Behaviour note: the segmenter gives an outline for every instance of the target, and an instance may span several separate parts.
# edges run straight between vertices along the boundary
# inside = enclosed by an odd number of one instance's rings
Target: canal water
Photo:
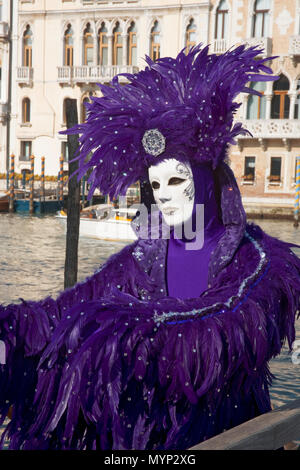
[[[49,295],[56,297],[63,287],[65,247],[65,236],[64,229],[54,216],[35,217],[5,214],[0,214],[0,303],[4,304],[16,302],[21,298],[28,300],[39,300]],[[292,356],[285,346],[280,356],[272,360],[270,364],[271,370],[276,377],[271,388],[272,401],[275,407],[279,406],[300,397],[300,364],[293,363]],[[112,254],[119,251],[126,244],[122,242],[109,242],[81,237],[79,241],[79,259],[78,282],[89,276]],[[265,220],[253,220],[268,233],[285,241],[300,244],[300,227],[296,229],[291,221]],[[300,341],[300,319],[296,323],[297,335],[296,339]],[[300,257],[300,249],[294,249],[295,253]]]

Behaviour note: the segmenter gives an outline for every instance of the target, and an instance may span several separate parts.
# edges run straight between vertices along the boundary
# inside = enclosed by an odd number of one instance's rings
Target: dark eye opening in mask
[[[155,191],[155,189],[159,189],[160,187],[160,183],[156,181],[153,181],[151,184],[152,187]]]
[[[187,180],[182,178],[177,177],[173,177],[169,179],[168,185],[178,185],[184,182],[185,181]]]

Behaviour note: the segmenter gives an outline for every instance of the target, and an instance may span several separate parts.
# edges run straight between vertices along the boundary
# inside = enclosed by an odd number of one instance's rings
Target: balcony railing
[[[31,163],[30,158],[30,156],[23,155],[19,155],[19,161],[23,163],[23,164],[26,163],[30,164]]]
[[[268,56],[272,53],[272,38],[268,37],[251,37],[253,38],[248,38],[243,41],[245,43],[249,45],[250,46],[260,46],[258,47],[262,49],[265,51],[261,54],[263,57]]]
[[[7,22],[1,21],[0,22],[0,40],[7,40],[9,35],[9,27]]]
[[[292,56],[300,56],[300,35],[295,35],[297,36],[291,36],[289,42],[289,55]]]
[[[31,86],[33,82],[33,69],[32,67],[22,66],[21,67],[17,67],[17,82],[20,84],[27,85]]]
[[[212,52],[216,54],[220,54],[226,52],[227,48],[227,40],[223,38],[221,39],[214,39],[213,43],[212,44]]]
[[[81,0],[83,5],[110,5],[116,3],[128,4],[135,3],[136,3],[140,0]]]
[[[116,74],[121,73],[135,73],[139,71],[138,67],[129,65],[114,65],[110,66],[104,65],[99,65],[97,66],[66,66],[58,67],[58,79],[59,83],[68,83],[66,84],[78,83],[105,82],[110,81]],[[120,82],[127,80],[123,77],[120,77]]]
[[[254,138],[260,138],[264,139],[271,138],[287,139],[294,138],[299,138],[300,132],[300,120],[294,119],[253,119],[249,120],[243,120],[243,127],[250,131]],[[238,139],[244,139],[251,137],[248,135],[240,135]]]

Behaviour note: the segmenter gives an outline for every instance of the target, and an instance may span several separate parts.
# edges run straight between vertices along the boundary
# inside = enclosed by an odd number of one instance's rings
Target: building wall
[[[9,77],[8,73],[9,65],[9,36],[10,10],[8,0],[4,1],[0,1],[0,10],[1,14],[0,19],[0,62],[1,70],[0,93],[0,156],[1,154],[0,163],[0,173],[4,171],[4,167],[6,158],[7,123],[8,101],[8,87]]]
[[[63,40],[67,25],[71,24],[74,31],[74,67],[83,66],[83,32],[88,21],[95,33],[104,20],[110,37],[117,20],[123,26],[123,32],[127,30],[132,20],[137,24],[137,68],[145,67],[144,54],[150,54],[150,33],[155,20],[159,22],[161,33],[160,55],[175,55],[185,46],[185,29],[191,17],[195,18],[197,26],[197,42],[208,43],[209,1],[181,2],[174,0],[152,1],[144,0],[117,2],[105,2],[76,0],[72,1],[52,0],[19,1],[18,49],[18,67],[22,66],[22,37],[28,24],[33,32],[32,58],[33,80],[20,79],[20,68],[17,90],[18,112],[15,120],[16,138],[12,143],[13,151],[17,156],[16,163],[17,172],[29,167],[29,162],[20,161],[21,141],[32,141],[32,152],[35,156],[35,171],[39,173],[41,157],[46,156],[46,174],[58,174],[62,142],[66,141],[66,137],[59,135],[59,131],[65,129],[63,122],[63,102],[65,98],[77,98],[79,118],[82,114],[81,103],[89,93],[99,94],[96,83],[86,80],[60,81],[58,67],[63,67]],[[30,123],[22,124],[22,100],[29,97],[31,105],[31,116]],[[99,77],[99,82],[108,83],[108,77]]]
[[[296,156],[300,154],[300,122],[294,118],[294,109],[296,97],[296,91],[300,76],[300,35],[299,23],[300,19],[300,2],[296,0],[290,0],[283,2],[279,0],[270,0],[269,31],[263,41],[268,39],[269,51],[268,55],[279,56],[269,64],[276,75],[284,74],[289,79],[289,86],[288,95],[290,99],[290,106],[289,119],[272,119],[271,110],[271,102],[273,98],[272,82],[268,83],[265,93],[267,105],[267,114],[264,119],[255,120],[247,119],[247,102],[249,98],[245,95],[240,99],[243,103],[238,117],[243,120],[244,124],[253,134],[253,138],[238,138],[238,147],[233,147],[230,152],[231,165],[237,177],[246,207],[250,209],[256,206],[279,206],[292,208],[294,200],[295,186],[295,166]],[[249,0],[242,2],[242,26],[240,34],[241,40],[250,38],[252,31],[254,1]],[[244,163],[247,156],[256,156],[255,173],[255,178],[253,182],[246,181],[243,177],[244,173]],[[269,181],[271,161],[271,157],[281,157],[281,182],[273,182]],[[297,46],[292,49],[293,41],[293,36],[297,36]],[[254,44],[259,38],[250,40]],[[247,32],[243,38],[242,31]]]
[[[261,44],[268,49],[267,54],[280,56],[272,62],[273,72],[286,74],[290,84],[289,95],[293,107],[295,102],[297,84],[300,77],[300,38],[299,34],[300,0],[270,0],[269,29],[265,37],[251,38],[255,0],[227,0],[228,26],[224,38],[216,38],[216,17],[221,1],[197,0],[133,0],[129,1],[65,0],[19,0],[17,47],[15,72],[17,76],[13,94],[16,101],[15,113],[12,117],[11,149],[17,156],[17,172],[29,166],[28,162],[20,161],[21,141],[32,141],[32,153],[36,156],[35,170],[40,173],[40,158],[46,156],[46,174],[57,175],[62,142],[67,139],[58,132],[65,128],[63,121],[63,100],[68,97],[77,99],[79,117],[82,113],[81,106],[82,100],[90,94],[99,94],[95,79],[77,78],[85,72],[83,66],[83,32],[88,21],[95,33],[105,20],[109,37],[117,20],[125,32],[133,20],[137,27],[137,67],[144,68],[143,56],[150,53],[150,32],[155,20],[159,22],[161,33],[160,55],[175,55],[185,46],[186,28],[193,17],[196,27],[196,42],[210,43],[210,52],[220,53],[232,46],[246,42],[250,44]],[[296,155],[300,155],[300,132],[299,123],[290,112],[291,120],[279,119],[274,120],[269,116],[259,120],[247,120],[247,95],[241,95],[238,99],[242,104],[237,116],[252,133],[254,138],[238,138],[238,146],[232,147],[230,154],[231,165],[236,175],[245,201],[260,204],[267,202],[271,204],[292,204],[294,192],[294,168]],[[70,80],[64,76],[63,61],[63,37],[69,23],[74,31],[74,64],[76,77]],[[31,27],[33,34],[32,78],[25,74],[23,69],[17,68],[22,66],[22,38],[27,25]],[[270,160],[272,156],[282,156],[282,175],[279,184],[270,184],[268,178],[270,171]],[[243,180],[245,156],[256,156],[254,182]],[[22,99],[30,98],[31,108],[31,123],[22,124]],[[271,82],[265,93],[269,109],[273,94]],[[105,84],[109,81],[109,77],[100,73],[98,80]],[[0,149],[0,164],[3,169],[4,156]],[[120,70],[110,67],[110,74]],[[95,66],[97,57],[95,51],[94,56]]]

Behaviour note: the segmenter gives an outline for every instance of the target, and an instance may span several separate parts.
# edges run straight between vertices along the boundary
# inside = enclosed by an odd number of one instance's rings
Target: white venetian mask
[[[155,201],[159,208],[167,225],[174,226],[182,224],[191,218],[194,204],[194,182],[191,168],[188,163],[183,163],[173,158],[162,161],[157,165],[149,167],[149,180],[152,188]]]

